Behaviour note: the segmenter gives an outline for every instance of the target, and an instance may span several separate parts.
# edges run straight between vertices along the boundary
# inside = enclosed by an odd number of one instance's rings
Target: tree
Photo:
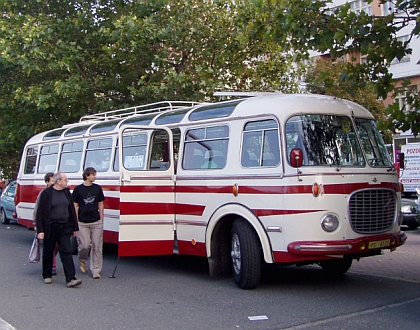
[[[363,12],[358,13],[351,11],[349,3],[332,9],[328,1],[316,0],[253,0],[256,10],[259,14],[259,18],[247,21],[248,29],[253,30],[259,37],[278,42],[287,50],[293,51],[297,61],[308,57],[308,51],[316,51],[329,53],[332,58],[339,58],[344,55],[359,52],[366,57],[365,64],[355,63],[344,68],[340,80],[352,82],[350,91],[354,93],[357,89],[364,89],[368,81],[374,83],[374,94],[379,98],[385,99],[389,93],[399,93],[389,69],[391,63],[395,58],[400,59],[412,52],[407,46],[411,39],[419,36],[420,28],[420,20],[418,16],[420,5],[420,0],[394,0],[390,1],[380,0],[381,3],[391,2],[395,9],[387,16],[373,16]],[[415,134],[420,133],[420,117],[419,113],[420,105],[417,95],[407,98],[411,110],[401,111],[396,103],[387,109],[391,116],[391,122],[394,128],[405,130],[411,128]],[[404,28],[411,29],[408,40],[403,42],[398,39],[396,33]],[[406,81],[403,86],[408,86],[410,82]],[[372,0],[365,0],[371,4]],[[265,28],[269,25],[270,29]]]
[[[385,107],[383,103],[378,100],[374,92],[374,84],[370,82],[366,82],[366,87],[355,90],[352,81],[342,79],[342,73],[348,71],[347,66],[354,65],[350,63],[342,61],[333,62],[325,60],[318,60],[309,68],[305,78],[306,88],[310,93],[330,95],[346,99],[359,104],[370,110],[378,122],[379,123],[379,127],[383,129],[383,136],[386,143],[392,143],[392,137],[390,133],[387,129],[388,119],[385,113]]]
[[[243,39],[248,32],[242,23],[243,17],[253,21],[255,14],[247,1],[158,0],[154,1],[134,0],[93,0],[89,1],[61,0],[0,0],[1,15],[0,20],[0,118],[3,128],[0,133],[0,168],[13,172],[25,141],[34,134],[65,124],[75,122],[83,115],[163,100],[210,100],[213,92],[218,89],[247,90],[275,90],[292,91],[296,86],[290,73],[291,58],[282,52],[282,46],[272,41],[255,38]]]

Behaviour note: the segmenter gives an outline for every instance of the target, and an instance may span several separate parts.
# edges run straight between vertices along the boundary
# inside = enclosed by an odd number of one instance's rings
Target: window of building
[[[350,5],[351,11],[355,12],[359,14],[362,12],[366,13],[368,15],[372,15],[372,5],[366,1],[359,0],[355,0],[357,1],[350,2]]]
[[[386,2],[387,3],[382,4],[382,12],[383,16],[386,16],[391,14],[395,12],[395,6],[394,2],[390,1]]]
[[[399,88],[397,91],[394,101],[395,102],[399,104],[399,109],[405,111],[410,111],[411,109],[410,104],[406,101],[417,97],[418,97],[418,91],[417,86],[409,86],[405,88]]]
[[[394,58],[394,60],[390,63],[392,64],[396,64],[400,63],[409,62],[411,57],[410,58],[410,54],[406,54],[405,56],[400,59]],[[404,44],[407,44],[409,40],[409,36],[407,35],[399,37],[398,36],[397,40]]]

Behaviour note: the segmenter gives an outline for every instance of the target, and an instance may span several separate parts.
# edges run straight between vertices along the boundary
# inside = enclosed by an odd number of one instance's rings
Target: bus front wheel
[[[243,289],[253,289],[257,287],[259,283],[261,274],[261,257],[259,240],[255,232],[248,223],[240,219],[236,219],[233,224],[231,232],[231,257],[233,277],[238,286]]]

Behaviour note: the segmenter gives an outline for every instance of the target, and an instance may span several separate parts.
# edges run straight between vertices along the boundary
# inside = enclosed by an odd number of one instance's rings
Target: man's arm
[[[102,201],[98,203],[98,208],[100,216],[100,220],[102,220],[103,222],[104,218],[104,205],[103,201]]]

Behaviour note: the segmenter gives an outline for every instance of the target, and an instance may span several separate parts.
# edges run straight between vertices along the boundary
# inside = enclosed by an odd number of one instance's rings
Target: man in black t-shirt
[[[103,241],[104,195],[101,187],[93,182],[96,180],[96,169],[89,167],[83,171],[83,178],[84,182],[80,185],[75,187],[72,196],[78,219],[79,227],[79,231],[77,235],[79,250],[79,265],[82,272],[87,273],[87,268],[86,264],[88,256],[90,256],[90,270],[94,279],[101,279],[100,273],[102,268],[103,258],[102,252],[103,246]]]

